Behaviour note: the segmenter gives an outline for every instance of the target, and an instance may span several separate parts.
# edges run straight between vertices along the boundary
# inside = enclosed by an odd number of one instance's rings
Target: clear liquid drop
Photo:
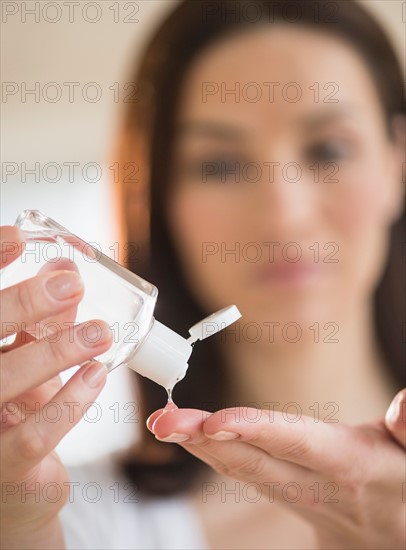
[[[172,397],[172,388],[168,388],[170,389],[167,389],[168,396],[168,400],[166,405],[163,410],[163,412],[169,412],[178,409],[177,405],[173,402]]]

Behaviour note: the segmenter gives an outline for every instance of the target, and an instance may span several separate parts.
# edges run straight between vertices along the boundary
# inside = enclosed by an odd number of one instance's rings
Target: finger
[[[22,394],[17,398],[15,400],[4,402],[1,408],[2,412],[0,415],[0,433],[19,423],[27,411],[36,411],[38,407],[42,407],[59,391],[62,386],[62,382],[61,377],[58,375],[53,378],[33,389]]]
[[[157,416],[153,424],[153,430],[158,440],[179,443],[189,452],[205,462],[220,474],[247,481],[248,480],[266,485],[276,481],[285,485],[289,483],[299,483],[304,487],[314,482],[317,477],[315,473],[303,467],[275,459],[267,454],[264,450],[244,442],[228,439],[217,441],[207,438],[204,429],[205,423],[212,413],[189,409],[178,409],[159,414],[160,411],[156,411]]]
[[[371,438],[366,431],[358,430],[354,427],[320,422],[315,423],[312,418],[302,415],[294,422],[289,421],[286,416],[277,411],[254,409],[246,407],[236,407],[215,412],[205,422],[204,429],[206,436],[213,439],[222,439],[233,436],[240,441],[244,441],[262,449],[273,457],[291,462],[314,470],[332,477],[352,475],[365,470],[365,465],[362,460],[364,453],[370,450]],[[338,448],[346,449],[346,453],[337,453],[331,451]]]
[[[153,432],[153,427],[156,419],[164,413],[164,409],[159,409],[150,415],[147,420],[146,423],[148,429]]]
[[[21,409],[17,402],[6,402],[1,406],[0,417],[0,433],[4,433],[3,432],[21,422]]]
[[[217,440],[234,440],[242,441],[259,448],[275,458],[288,461],[314,470],[329,476],[345,476],[351,473],[364,471],[365,467],[361,459],[362,451],[369,450],[368,444],[369,440],[367,432],[349,428],[345,426],[327,424],[322,422],[316,423],[309,417],[301,416],[297,422],[289,422],[282,413],[270,410],[263,410],[244,407],[236,407],[217,411],[206,418],[203,429],[207,438]],[[175,433],[182,433],[182,424],[172,426]],[[346,454],[331,451],[339,446],[346,449]],[[157,419],[156,425],[161,421]]]
[[[2,363],[0,370],[0,383],[1,401],[9,401],[16,398],[21,394],[39,385],[52,378],[62,371],[71,366],[80,364],[106,351],[112,344],[112,335],[108,326],[105,322],[98,320],[80,324],[61,331],[60,336],[56,342],[50,342],[45,339],[28,344],[16,350],[0,355],[0,359]]]
[[[29,343],[35,340],[35,337],[31,334],[25,331],[21,331],[16,334],[14,341],[10,344],[4,345],[0,347],[0,353],[5,353],[11,351],[20,347],[25,344]]]
[[[391,434],[400,444],[404,448],[406,448],[406,388],[396,395],[387,411],[385,418],[385,425]]]
[[[12,471],[14,477],[20,468],[23,474],[28,465],[35,464],[39,462],[52,451],[62,438],[76,425],[100,392],[106,381],[107,370],[103,364],[93,360],[91,363],[79,369],[45,407],[39,411],[39,415],[31,415],[17,426],[8,430],[2,435],[3,457],[4,470]],[[58,421],[53,420],[56,414]],[[48,413],[45,409],[50,408]]]
[[[73,271],[79,274],[79,270],[77,265],[74,261],[67,257],[60,257],[55,261],[51,262],[47,262],[42,266],[38,272],[38,274],[42,273],[46,273],[58,270],[64,270]]]
[[[49,339],[60,331],[61,327],[73,326],[76,320],[79,302],[72,307],[65,310],[58,314],[52,315],[26,327],[26,334],[32,338],[30,339],[25,338],[25,343],[34,340]]]
[[[27,331],[38,340],[44,337],[48,337],[57,331],[57,327],[62,326],[68,326],[67,323],[73,323],[76,319],[79,303],[76,303],[74,306],[61,312],[61,313],[52,315],[43,319],[36,323],[27,327]],[[38,274],[51,272],[57,270],[66,270],[75,272],[80,276],[79,270],[74,261],[66,257],[61,257],[56,261],[51,263],[49,262],[45,263],[38,272]]]
[[[40,339],[46,328],[46,335],[51,333],[50,329],[55,323],[63,327],[63,322],[73,322],[76,317],[78,304],[75,304],[73,307],[61,313],[47,318],[32,325],[28,325],[24,331],[17,333],[13,342],[8,345],[4,345],[0,348],[0,352],[7,352],[17,348],[36,339]],[[68,258],[63,257],[58,259],[54,262],[48,262],[44,264],[38,272],[38,274],[45,273],[49,273],[58,270],[58,271],[65,270],[73,271],[79,274],[78,266]]]
[[[84,292],[83,283],[79,275],[72,271],[57,271],[39,275],[7,288],[1,292],[2,309],[1,324],[1,339],[21,331],[31,324],[39,321],[53,314],[59,313],[78,304]]]
[[[0,234],[1,249],[0,260],[0,268],[4,268],[17,258],[23,251],[25,244],[25,240],[23,232],[17,226],[2,226]]]

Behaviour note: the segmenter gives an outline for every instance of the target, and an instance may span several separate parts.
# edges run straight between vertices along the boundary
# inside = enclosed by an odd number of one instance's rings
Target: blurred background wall
[[[116,135],[118,115],[125,99],[131,92],[129,70],[140,55],[144,41],[160,21],[176,4],[178,0],[96,1],[1,1],[1,64],[2,86],[1,119],[1,224],[13,224],[19,212],[24,209],[39,209],[88,241],[98,242],[106,254],[110,255],[118,236],[111,200],[112,186],[108,184],[114,174],[109,156]],[[65,462],[74,463],[126,446],[139,428],[137,408],[129,388],[126,368],[120,368],[109,375],[108,382],[96,405],[60,445],[58,450]],[[373,12],[387,30],[404,64],[406,57],[406,2],[402,0],[362,0],[362,4]]]

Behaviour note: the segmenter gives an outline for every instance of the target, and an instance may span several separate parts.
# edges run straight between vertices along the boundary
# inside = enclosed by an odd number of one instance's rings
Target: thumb
[[[406,389],[404,389],[396,395],[388,409],[385,418],[385,423],[387,428],[394,438],[406,449]]]

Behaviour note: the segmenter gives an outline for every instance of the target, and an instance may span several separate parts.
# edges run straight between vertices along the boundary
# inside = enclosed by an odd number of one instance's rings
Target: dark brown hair
[[[196,56],[206,47],[226,34],[248,26],[286,22],[293,25],[305,25],[332,33],[350,43],[361,55],[375,83],[390,128],[392,117],[397,113],[406,113],[402,97],[402,74],[394,51],[382,29],[368,13],[352,0],[334,2],[306,0],[279,1],[259,0],[217,1],[185,0],[180,2],[155,32],[145,50],[140,63],[132,79],[137,85],[138,100],[126,105],[117,155],[121,173],[118,195],[123,241],[137,244],[136,255],[129,254],[127,264],[130,269],[154,283],[159,289],[156,318],[185,336],[189,327],[210,312],[201,311],[188,288],[178,260],[168,227],[165,204],[170,190],[172,146],[176,113],[183,81]],[[375,293],[376,334],[391,374],[398,388],[405,386],[405,259],[402,255],[405,244],[405,212],[392,229],[392,237],[386,269]],[[152,494],[170,494],[188,488],[204,465],[177,445],[165,446],[145,430],[141,421],[141,440],[138,454],[123,465],[126,473],[142,491]],[[216,337],[212,337],[197,347],[190,360],[189,375],[175,388],[174,397],[179,407],[192,407],[211,411],[231,405],[227,396],[227,374]],[[140,389],[142,419],[164,405],[166,397],[164,389],[143,377],[137,376]],[[130,176],[136,170],[136,178]]]

